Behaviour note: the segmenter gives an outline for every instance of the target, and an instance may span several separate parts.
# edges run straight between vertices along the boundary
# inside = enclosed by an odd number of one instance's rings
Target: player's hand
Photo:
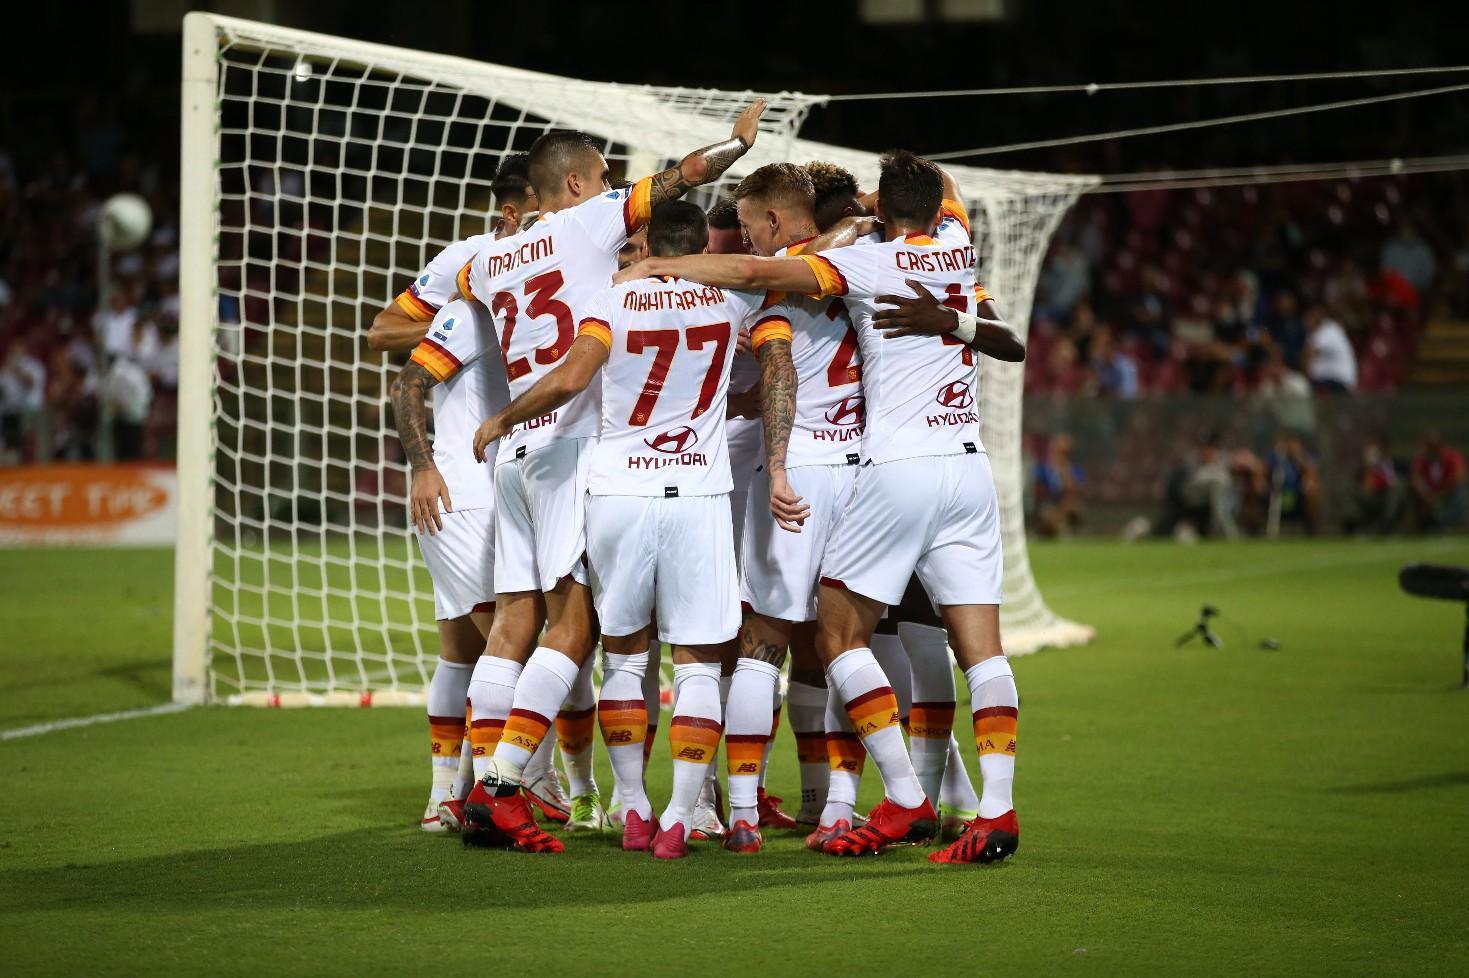
[[[736,349],[736,355],[753,356],[753,351],[751,335],[748,327],[741,327],[737,336]]]
[[[492,417],[481,424],[476,431],[473,441],[473,454],[478,463],[482,463],[486,461],[485,451],[488,445],[492,444],[506,433],[506,428],[497,415]]]
[[[881,295],[875,297],[874,302],[879,305],[886,305],[894,307],[878,309],[873,318],[873,326],[883,330],[887,338],[910,335],[943,335],[952,333],[958,325],[957,313],[939,302],[920,282],[908,278],[905,283],[916,293],[916,297]]]
[[[810,508],[789,486],[785,470],[782,468],[770,470],[770,505],[772,514],[781,528],[790,532],[800,533],[805,521],[810,515]]]
[[[727,399],[727,405],[726,418],[739,418],[752,419],[761,417],[761,384],[758,383],[747,391],[730,394]]]
[[[410,511],[417,532],[433,535],[443,529],[439,503],[441,499],[443,512],[452,512],[452,505],[446,483],[437,468],[427,468],[413,472],[410,496]]]
[[[732,129],[731,138],[742,140],[747,148],[752,147],[758,134],[758,123],[767,106],[766,101],[762,98],[756,98],[741,114],[736,120]]]
[[[612,285],[619,285],[629,281],[650,277],[654,274],[651,269],[651,259],[645,258],[631,264],[615,273],[612,279]]]

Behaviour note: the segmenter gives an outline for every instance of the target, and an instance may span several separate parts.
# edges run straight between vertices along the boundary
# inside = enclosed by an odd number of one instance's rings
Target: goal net
[[[398,363],[365,347],[365,327],[440,247],[486,229],[490,178],[504,153],[521,151],[550,128],[581,128],[603,141],[615,175],[640,176],[668,165],[690,149],[722,139],[753,93],[595,83],[194,12],[185,19],[182,166],[181,379],[179,437],[180,515],[175,608],[175,700],[270,704],[419,702],[438,650],[430,586],[406,517],[407,472],[386,401]],[[1053,228],[1091,178],[955,168],[974,220],[981,277],[1023,334],[1041,259]],[[1089,640],[1091,630],[1059,618],[1046,607],[1031,573],[1025,549],[1020,461],[1022,365],[986,361],[981,375],[983,432],[1000,491],[1005,551],[1004,641],[1012,653]],[[757,146],[723,178],[727,186],[766,161],[826,159],[849,168],[866,188],[876,185],[877,158],[869,153],[798,139],[800,125],[822,96],[770,92]],[[700,190],[706,205],[721,187]]]

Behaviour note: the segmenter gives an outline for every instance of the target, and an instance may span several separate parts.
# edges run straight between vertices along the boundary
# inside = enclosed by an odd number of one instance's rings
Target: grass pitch
[[[849,862],[805,853],[797,835],[770,837],[763,855],[739,858],[704,845],[675,865],[622,853],[609,840],[572,838],[562,858],[475,851],[416,830],[429,779],[418,710],[199,710],[0,741],[0,974],[445,974],[514,972],[548,974],[1469,974],[1463,914],[1469,878],[1469,694],[1458,689],[1462,608],[1400,595],[1394,572],[1410,559],[1469,564],[1469,540],[1168,546],[1073,543],[1033,549],[1041,588],[1060,613],[1097,625],[1101,638],[1089,649],[1044,652],[1015,662],[1023,702],[1016,794],[1024,832],[1019,856],[998,868],[931,867],[920,849]],[[159,703],[168,697],[172,556],[165,552],[0,551],[0,729]],[[1205,600],[1222,608],[1223,651],[1172,645]],[[791,796],[798,780],[788,726],[783,724],[770,784]],[[667,796],[666,746],[649,773],[655,801]],[[863,803],[875,801],[877,779],[870,770]],[[1256,647],[1266,635],[1280,639],[1279,652]]]

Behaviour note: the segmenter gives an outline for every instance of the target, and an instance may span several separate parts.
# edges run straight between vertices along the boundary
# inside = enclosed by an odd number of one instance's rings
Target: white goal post
[[[694,147],[726,138],[734,117],[756,93],[770,101],[758,144],[723,178],[725,188],[767,161],[825,159],[850,169],[865,188],[876,184],[876,155],[799,139],[801,123],[823,96],[597,83],[193,12],[184,21],[181,170],[181,315],[178,468],[180,494],[174,616],[174,701],[277,705],[420,702],[437,651],[431,591],[405,516],[406,472],[386,405],[396,363],[366,348],[365,327],[440,247],[486,228],[489,177],[500,159],[552,128],[580,128],[603,141],[615,172],[634,177],[659,169]],[[981,278],[1023,336],[1045,246],[1064,212],[1095,178],[953,167],[973,216]],[[1044,603],[1030,569],[1025,545],[1020,448],[1023,365],[985,360],[981,378],[983,435],[1000,491],[1005,553],[1004,640],[1011,654],[1090,641],[1092,629],[1057,617]],[[707,205],[721,187],[702,189],[697,200]]]

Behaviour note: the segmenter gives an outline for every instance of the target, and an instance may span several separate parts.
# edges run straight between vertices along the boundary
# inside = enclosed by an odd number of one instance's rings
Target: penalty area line
[[[190,708],[188,705],[169,702],[149,707],[66,719],[7,730],[0,731],[0,742],[42,735],[58,731],[139,718],[177,713]]]

